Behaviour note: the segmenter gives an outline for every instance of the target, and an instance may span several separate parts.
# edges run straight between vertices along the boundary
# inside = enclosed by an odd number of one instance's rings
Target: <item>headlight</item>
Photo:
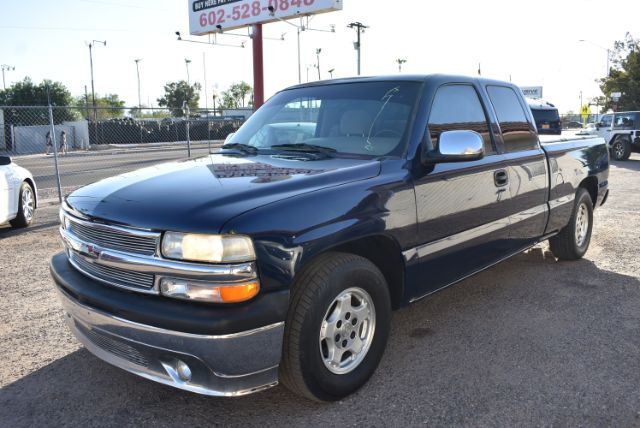
[[[164,257],[181,260],[198,262],[219,263],[237,263],[251,261],[255,260],[255,254],[252,241],[249,237],[236,235],[209,235],[186,233],[168,232],[164,234],[162,242],[162,253]]]

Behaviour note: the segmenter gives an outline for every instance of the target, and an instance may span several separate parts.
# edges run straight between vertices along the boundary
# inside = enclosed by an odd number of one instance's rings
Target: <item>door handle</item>
[[[496,187],[502,187],[507,185],[509,181],[508,174],[506,170],[498,170],[494,172],[494,182]]]

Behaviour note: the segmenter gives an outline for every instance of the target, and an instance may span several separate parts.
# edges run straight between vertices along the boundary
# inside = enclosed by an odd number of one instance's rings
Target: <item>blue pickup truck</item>
[[[586,253],[592,233],[594,208],[603,204],[608,196],[609,153],[602,138],[587,138],[540,144],[532,114],[518,87],[502,81],[444,75],[356,78],[306,84],[283,90],[271,98],[219,150],[205,157],[155,166],[97,182],[68,195],[60,211],[63,252],[52,257],[51,272],[71,330],[89,351],[107,362],[148,379],[193,392],[214,396],[237,396],[262,390],[279,383],[312,400],[334,401],[354,392],[369,379],[383,356],[390,328],[391,312],[490,267],[547,239],[558,260],[577,260]]]

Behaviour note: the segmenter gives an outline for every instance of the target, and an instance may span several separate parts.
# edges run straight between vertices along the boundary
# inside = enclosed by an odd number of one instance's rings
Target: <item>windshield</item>
[[[371,156],[400,155],[404,150],[410,121],[420,90],[420,82],[368,82],[360,83],[336,84],[286,90],[276,95],[254,114],[227,143],[231,145],[247,145],[260,149],[282,151],[290,150],[305,151],[321,150],[327,153]]]
[[[559,120],[559,115],[557,110],[549,109],[532,109],[533,116],[536,122],[550,122]]]

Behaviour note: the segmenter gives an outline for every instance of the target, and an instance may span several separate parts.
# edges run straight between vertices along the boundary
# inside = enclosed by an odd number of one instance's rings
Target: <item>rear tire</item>
[[[583,188],[579,188],[576,194],[573,211],[568,225],[560,231],[560,233],[549,239],[550,249],[557,258],[561,260],[577,260],[583,257],[589,246],[592,232],[593,222],[593,204],[589,192]]]
[[[32,187],[27,182],[23,182],[20,189],[18,200],[18,212],[16,218],[10,221],[10,224],[15,228],[23,228],[28,226],[32,223],[35,213],[35,195]]]
[[[281,382],[294,393],[315,401],[336,401],[356,391],[367,382],[377,367],[385,349],[390,326],[391,308],[389,291],[384,277],[374,264],[362,257],[343,253],[329,253],[322,255],[303,271],[293,287],[291,302],[286,323],[282,358],[279,377]]]
[[[631,143],[629,139],[624,137],[618,137],[613,143],[611,149],[611,156],[614,160],[619,161],[623,161],[628,160],[631,154]]]

